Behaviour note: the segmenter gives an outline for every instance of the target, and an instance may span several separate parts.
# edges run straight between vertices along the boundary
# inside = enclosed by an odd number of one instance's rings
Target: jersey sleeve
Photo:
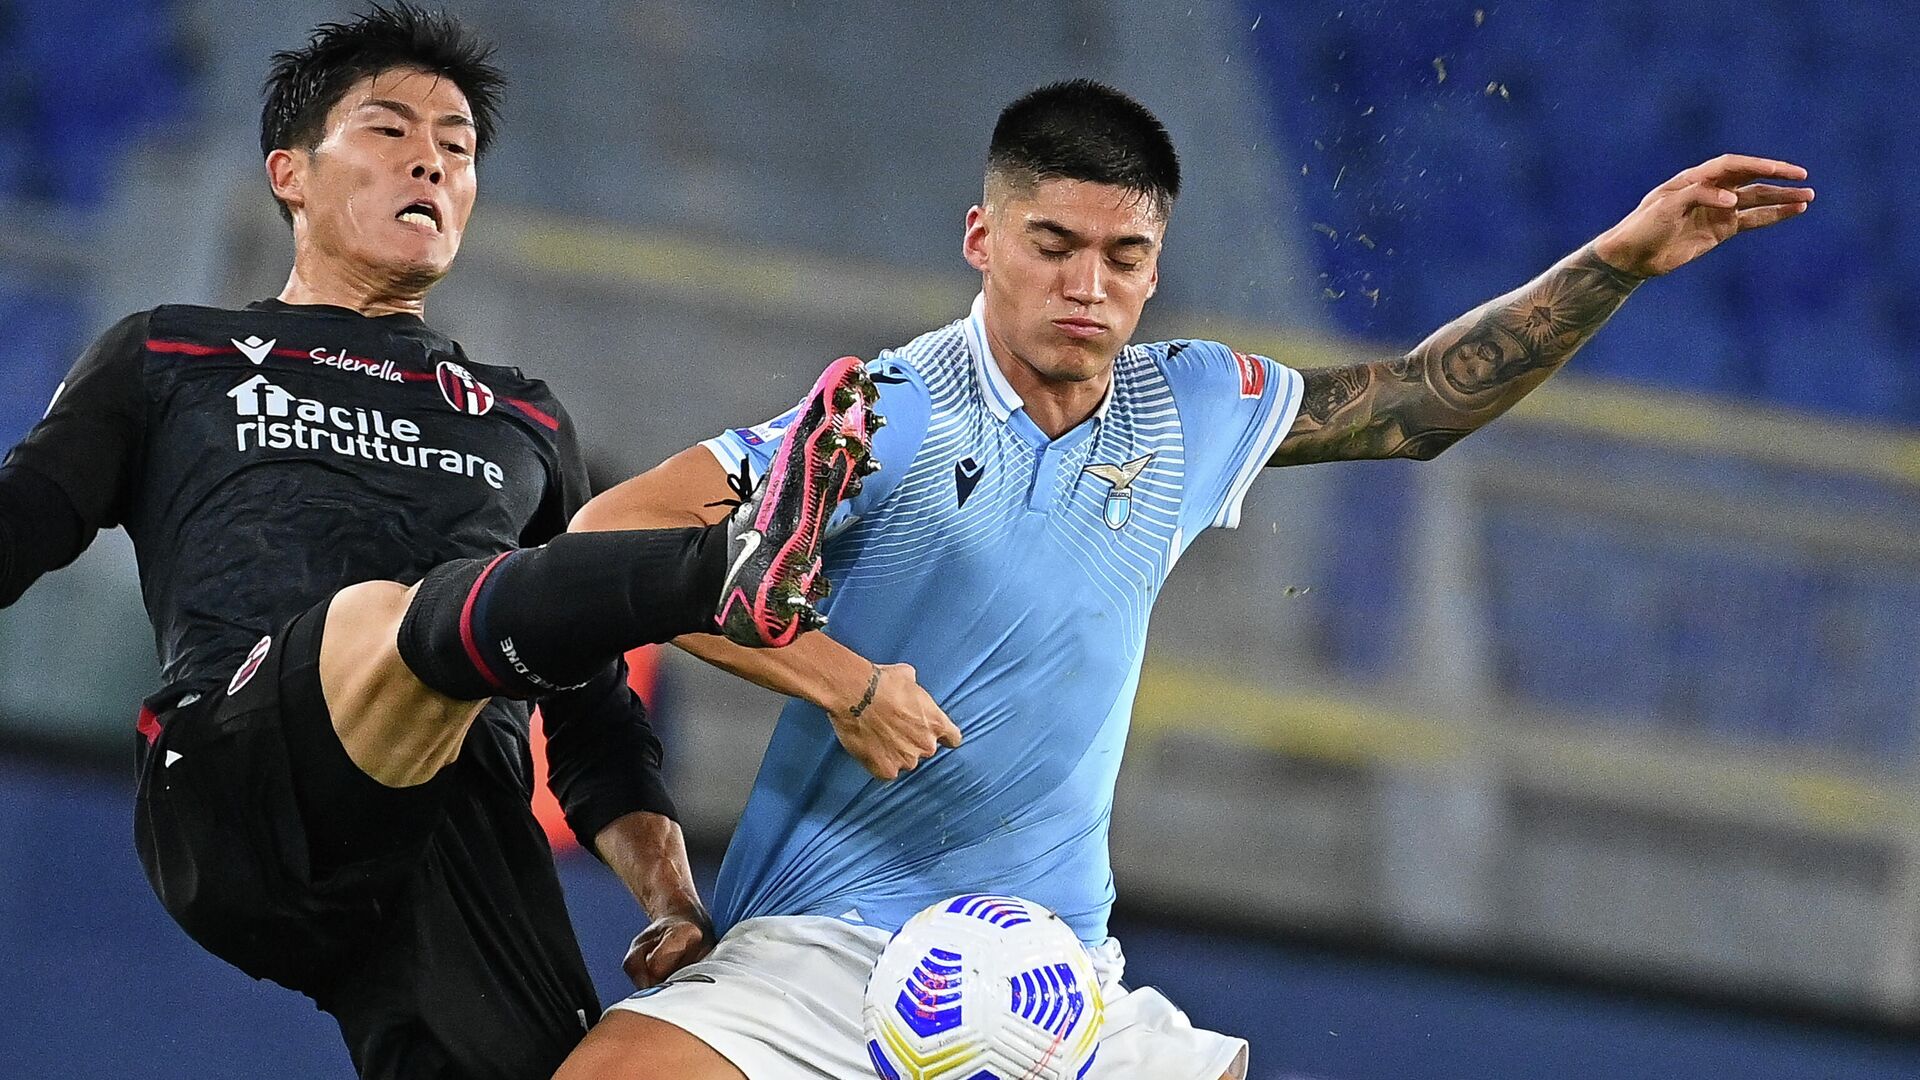
[[[1246,492],[1293,426],[1302,399],[1303,379],[1298,372],[1267,357],[1237,352],[1215,341],[1168,342],[1164,364],[1179,409],[1187,451],[1189,476],[1184,517],[1191,532],[1208,527],[1237,528]]]
[[[896,489],[925,441],[931,410],[931,398],[923,378],[907,364],[888,353],[867,364],[880,395],[876,410],[887,422],[873,437],[873,456],[881,468],[866,479],[859,495],[841,507],[828,531],[835,532],[882,504]],[[755,484],[771,464],[788,429],[800,410],[797,406],[758,426],[728,430],[702,443],[729,473],[736,473],[744,460]]]
[[[31,470],[8,464],[0,466],[0,609],[13,605],[40,576],[69,564],[87,547],[97,530],[87,528],[68,496],[56,483]]]
[[[6,458],[7,465],[32,471],[51,481],[65,494],[89,533],[123,523],[129,509],[145,433],[146,393],[143,381],[143,358],[149,315],[144,312],[125,318],[108,330],[81,356],[57,388],[45,414]]]
[[[146,313],[125,318],[100,337],[73,366],[54,394],[42,419],[0,465],[0,608],[12,605],[39,576],[72,563],[100,530],[122,523],[128,513],[145,427],[145,392],[142,379],[142,356],[148,329]]]

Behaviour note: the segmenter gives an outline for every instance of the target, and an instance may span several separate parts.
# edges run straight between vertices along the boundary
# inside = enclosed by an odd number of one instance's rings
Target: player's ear
[[[983,272],[988,269],[989,262],[986,246],[986,241],[989,228],[989,212],[982,205],[974,205],[967,213],[963,238],[963,254],[969,264]]]
[[[304,206],[304,184],[310,156],[305,153],[281,148],[271,151],[267,156],[265,165],[273,195],[291,211]]]

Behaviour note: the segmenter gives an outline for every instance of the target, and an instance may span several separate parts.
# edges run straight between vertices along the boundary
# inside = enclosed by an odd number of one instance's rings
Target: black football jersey
[[[476,363],[454,342],[411,315],[367,317],[347,309],[266,300],[239,310],[167,305],[119,321],[79,359],[40,422],[7,459],[56,483],[79,513],[87,538],[100,529],[123,524],[134,541],[166,683],[171,687],[218,685],[258,639],[278,625],[347,585],[380,578],[411,584],[437,563],[543,542],[560,532],[589,493],[571,422],[545,384],[512,367]]]

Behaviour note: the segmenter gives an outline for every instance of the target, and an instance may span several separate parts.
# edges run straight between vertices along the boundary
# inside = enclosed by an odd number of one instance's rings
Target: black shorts
[[[390,789],[367,776],[349,759],[332,726],[318,676],[324,602],[268,638],[235,676],[231,691],[152,703],[143,738],[135,819],[136,843],[149,880],[170,915],[202,946],[246,972],[307,994],[338,1021],[362,1077],[479,1077],[524,1080],[549,1077],[598,1014],[599,1004],[569,921],[546,839],[531,813],[525,718],[511,703],[491,703],[474,722],[457,760],[418,788]]]

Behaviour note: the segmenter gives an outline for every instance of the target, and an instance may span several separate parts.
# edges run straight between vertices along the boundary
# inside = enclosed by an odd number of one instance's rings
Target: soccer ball
[[[863,1006],[863,1027],[873,1068],[885,1080],[1080,1080],[1093,1062],[1105,1014],[1100,989],[1088,952],[1059,916],[1040,905],[1014,897],[974,894],[945,900],[916,914],[888,944],[869,979]]]

